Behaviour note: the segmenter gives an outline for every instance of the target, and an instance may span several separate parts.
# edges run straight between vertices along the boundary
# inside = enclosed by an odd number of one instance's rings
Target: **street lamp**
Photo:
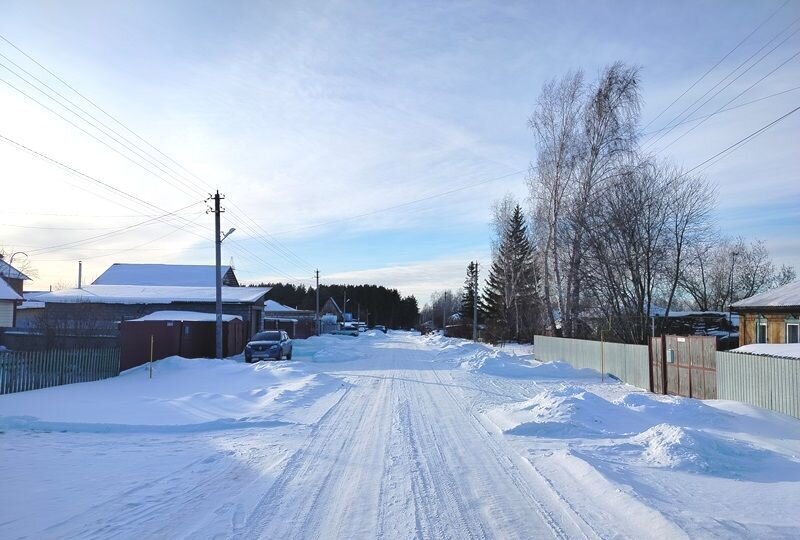
[[[730,341],[732,321],[732,305],[733,301],[732,294],[732,277],[734,270],[735,263],[735,259],[739,253],[736,251],[732,251],[732,258],[731,267],[729,275],[729,288],[728,299],[729,309],[728,326],[729,324],[728,333],[728,345],[730,348]]]
[[[8,264],[11,265],[13,262],[15,256],[18,255],[24,255],[27,260],[28,256],[27,253],[20,251],[16,251],[18,252],[15,252],[10,255],[9,262]]]

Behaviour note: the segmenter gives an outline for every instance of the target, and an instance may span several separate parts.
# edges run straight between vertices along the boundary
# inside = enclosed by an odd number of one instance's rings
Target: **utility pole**
[[[77,287],[78,289],[82,289],[82,262],[80,259],[78,262],[78,272]]]
[[[474,265],[473,288],[473,341],[477,341],[478,319],[478,261],[475,261]]]
[[[447,305],[446,307],[447,301],[447,292],[445,289],[443,296],[443,309],[442,307],[443,315],[443,321],[442,336],[446,335],[446,318]]]
[[[221,232],[221,213],[225,211],[220,206],[220,201],[226,197],[220,195],[218,189],[214,195],[210,195],[208,201],[213,199],[214,203],[213,208],[208,209],[207,212],[213,212],[215,216],[215,287],[216,291],[215,298],[216,323],[215,328],[215,347],[216,357],[219,359],[223,358],[223,339],[222,316],[222,284],[221,261],[221,244],[224,239],[236,230],[232,227],[224,236]]]
[[[319,312],[320,308],[319,303],[319,272],[318,268],[315,272],[316,282],[316,308],[315,312],[316,328],[316,334],[319,336],[321,333],[321,324]]]
[[[216,277],[215,281],[216,293],[216,324],[215,331],[216,357],[221,360],[223,356],[222,305],[222,292],[221,255],[221,222],[220,218],[221,212],[220,204],[221,196],[217,190],[214,196],[215,230],[215,253]]]

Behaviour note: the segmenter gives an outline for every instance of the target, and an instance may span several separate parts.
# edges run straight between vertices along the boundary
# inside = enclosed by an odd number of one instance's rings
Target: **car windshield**
[[[274,331],[268,331],[266,332],[259,332],[253,337],[253,341],[280,341],[280,332]]]

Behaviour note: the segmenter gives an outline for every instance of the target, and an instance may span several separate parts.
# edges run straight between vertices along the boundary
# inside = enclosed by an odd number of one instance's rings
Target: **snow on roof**
[[[216,282],[215,265],[148,264],[115,263],[110,267],[94,281],[92,285],[132,285],[155,286],[214,287]],[[223,276],[230,270],[231,266],[221,266],[221,272]]]
[[[30,280],[30,278],[12,266],[4,260],[0,258],[0,276],[8,277],[14,279]]]
[[[145,321],[185,321],[208,322],[212,322],[216,321],[216,313],[207,313],[188,311],[158,311],[133,320],[131,320],[136,322]],[[241,320],[240,316],[226,314],[222,314],[222,319],[225,323],[236,319]]]
[[[763,293],[755,295],[732,304],[732,308],[749,308],[792,307],[800,307],[800,280],[799,280]]]
[[[148,286],[126,285],[90,285],[80,289],[68,289],[42,294],[36,300],[52,303],[81,303],[138,304],[184,302],[214,302],[216,298],[215,287]],[[226,303],[244,303],[257,301],[269,291],[270,287],[222,287],[222,300]]]
[[[732,350],[731,352],[780,357],[800,359],[800,344],[750,344]]]
[[[273,300],[265,300],[264,311],[268,312],[289,311],[298,311],[293,308],[284,305],[277,302]]]
[[[45,307],[45,303],[38,300],[38,296],[46,293],[49,291],[23,291],[23,302],[17,308],[18,310],[31,309],[41,309]]]
[[[22,300],[22,296],[19,295],[4,279],[0,278],[0,300],[7,300],[11,301],[18,300]]]
[[[728,317],[728,312],[712,311],[686,310],[680,310],[670,309],[669,316],[671,318],[694,317]],[[651,316],[664,317],[666,313],[666,308],[661,306],[651,305],[650,308],[650,312]]]

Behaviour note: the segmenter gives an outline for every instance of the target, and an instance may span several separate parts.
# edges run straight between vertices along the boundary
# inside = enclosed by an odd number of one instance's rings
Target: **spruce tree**
[[[505,227],[493,260],[484,292],[484,309],[491,332],[497,339],[502,340],[511,337],[518,340],[528,334],[526,330],[527,317],[535,297],[535,285],[533,277],[533,249],[528,236],[527,227],[521,207],[516,205]]]
[[[470,262],[467,268],[467,273],[464,284],[461,307],[461,316],[462,320],[471,324],[474,316],[475,294],[474,288],[478,281],[478,268],[475,262]],[[478,321],[482,322],[482,308],[480,298],[478,298]]]

